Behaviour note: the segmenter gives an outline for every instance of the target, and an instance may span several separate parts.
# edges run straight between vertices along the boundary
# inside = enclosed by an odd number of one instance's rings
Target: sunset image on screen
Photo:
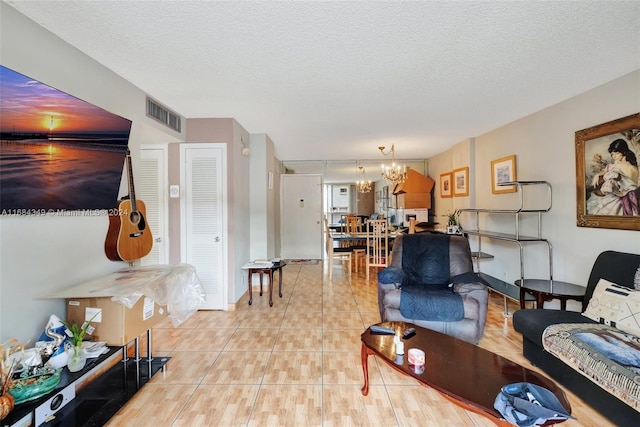
[[[22,209],[76,210],[81,209],[109,209],[116,205],[131,126],[131,121],[0,65],[0,214],[14,213]]]

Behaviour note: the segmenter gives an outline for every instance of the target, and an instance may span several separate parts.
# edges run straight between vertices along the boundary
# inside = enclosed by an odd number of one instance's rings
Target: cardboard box
[[[403,193],[397,195],[398,208],[408,209],[423,208],[431,208],[431,193]]]
[[[393,190],[393,194],[414,193],[431,193],[435,185],[435,181],[429,177],[421,174],[413,169],[409,169],[407,173],[407,179],[403,182],[395,186]]]
[[[136,338],[146,333],[146,331],[167,317],[166,307],[157,305],[152,299],[142,296],[131,309],[117,302],[112,301],[110,297],[84,298],[67,298],[67,321],[80,325],[94,317],[90,325],[95,328],[91,336],[92,341],[106,341],[109,346],[124,346]]]

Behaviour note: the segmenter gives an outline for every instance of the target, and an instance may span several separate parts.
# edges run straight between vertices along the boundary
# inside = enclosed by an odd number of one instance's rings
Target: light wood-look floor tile
[[[333,312],[338,311],[342,312],[347,311],[357,311],[358,307],[353,297],[346,298],[342,300],[340,298],[323,296],[323,312]]]
[[[521,343],[515,342],[503,335],[502,331],[494,329],[488,328],[485,332],[479,346],[487,349],[502,356],[506,354],[520,352]],[[488,348],[484,346],[489,346]]]
[[[355,329],[350,329],[346,330],[323,330],[323,347],[324,351],[353,352],[357,352],[359,355],[361,348],[361,340],[360,338],[363,331]]]
[[[360,311],[378,311],[378,303],[377,298],[375,299],[370,299],[356,298],[356,302],[357,306]]]
[[[143,388],[136,393],[133,397],[106,425],[110,427],[128,427],[132,425],[157,426],[171,426],[173,421],[177,416],[196,391],[197,385],[161,384],[147,383]]]
[[[287,312],[300,312],[304,313],[315,312],[322,312],[323,307],[322,298],[323,297],[319,297],[315,300],[305,297],[298,297],[292,296],[287,307]]]
[[[322,352],[305,352],[301,351],[297,352],[280,352],[274,351],[269,361],[263,381],[263,384],[322,384]]]
[[[226,351],[220,353],[209,371],[205,373],[202,384],[258,384],[262,383],[268,362],[271,356],[271,351],[266,351],[262,352],[252,351],[232,352]]]
[[[295,329],[299,331],[305,331],[309,329],[321,329],[323,325],[322,321],[323,319],[322,312],[321,310],[315,311],[304,311],[306,312],[291,311],[287,310],[281,324],[281,328],[286,329]]]
[[[349,299],[353,298],[353,292],[351,288],[348,284],[339,284],[323,288],[323,296],[328,299]]]
[[[361,334],[364,330],[364,326],[359,311],[331,311],[323,313],[323,326],[325,330],[339,330],[352,329],[359,330]]]
[[[274,426],[322,426],[322,393],[323,387],[319,385],[264,385],[260,387],[256,402],[247,426],[251,427]]]
[[[224,351],[269,351],[273,350],[274,343],[279,331],[277,328],[266,328],[248,329],[238,329],[233,335],[224,348]]]
[[[381,318],[378,310],[374,311],[360,311],[361,317],[365,328],[367,328],[371,325],[381,322]]]
[[[201,328],[205,329],[220,328],[236,328],[246,313],[243,311],[227,311],[203,310],[198,312],[178,326],[178,328],[186,328],[197,329]]]
[[[267,306],[267,308],[258,308],[247,313],[238,324],[238,328],[278,328],[281,326],[285,313],[285,307],[276,307],[272,308]]]
[[[381,373],[384,384],[388,385],[406,385],[410,386],[414,385],[419,384],[417,380],[410,376],[402,374],[390,366],[385,361],[379,360],[375,357],[377,362]],[[375,356],[369,356],[370,361]],[[407,351],[409,347],[407,347],[405,351]]]
[[[322,329],[312,328],[307,328],[303,327],[298,329],[281,329],[278,334],[274,347],[274,351],[322,351],[323,347],[323,333]]]
[[[236,330],[233,328],[218,328],[216,329],[200,329],[190,330],[190,333],[181,341],[176,345],[175,350],[190,351],[210,351],[221,350],[229,340]]]
[[[188,339],[193,330],[175,328],[160,329],[152,329],[152,352],[165,351],[172,351],[182,344],[182,342]],[[143,345],[140,346],[146,348],[146,337]]]
[[[388,386],[389,395],[398,420],[398,425],[405,426],[416,426],[420,425],[427,426],[443,427],[456,426],[475,426],[474,422],[468,417],[468,411],[465,410],[450,402],[438,392],[430,388],[419,385],[414,385],[410,386]]]
[[[364,378],[360,354],[353,352],[329,352],[325,351],[323,354],[323,384],[348,385],[358,385],[362,386],[364,383]],[[383,384],[382,379],[378,365],[374,357],[370,357],[368,369],[369,373],[369,384],[375,385],[379,385]]]
[[[259,389],[258,385],[201,385],[195,392],[185,407],[171,426],[176,427],[209,426],[246,426],[250,416]]]
[[[388,394],[384,386],[370,386],[368,396],[362,396],[360,385],[325,385],[323,390],[324,404],[323,427],[357,426],[398,426]]]
[[[363,374],[360,361],[361,335],[364,328],[380,321],[377,302],[377,285],[374,268],[367,283],[364,269],[347,278],[343,264],[334,265],[334,279],[329,283],[326,263],[315,265],[286,265],[283,275],[283,299],[274,294],[274,307],[269,307],[267,294],[260,297],[254,286],[254,305],[248,306],[248,292],[244,293],[232,311],[200,311],[176,327],[168,319],[153,328],[153,356],[170,356],[165,370],[158,372],[110,422],[110,426],[148,425],[153,427],[202,426],[359,426],[463,426],[486,427],[494,425],[491,420],[463,409],[444,398],[434,390],[419,385],[415,379],[401,374],[374,356],[369,357],[370,394],[362,397]],[[522,355],[521,335],[513,330],[511,317],[504,317],[504,299],[493,292],[490,296],[485,334],[478,345],[544,375]],[[589,426],[607,427],[612,425],[575,395],[565,390],[577,420],[562,423],[568,427]],[[140,340],[141,353],[145,352],[147,339],[144,335]],[[508,310],[511,314],[519,305],[509,300]]]
[[[188,351],[173,351],[169,360],[162,371],[152,377],[150,382],[161,384],[199,384],[216,360],[220,352]],[[160,355],[154,355],[155,359]]]

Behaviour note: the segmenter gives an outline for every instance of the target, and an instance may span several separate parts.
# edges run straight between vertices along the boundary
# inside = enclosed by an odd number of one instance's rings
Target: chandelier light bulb
[[[386,155],[391,154],[392,158],[392,162],[390,166],[386,166],[382,163],[381,170],[381,175],[386,181],[392,185],[396,185],[405,181],[407,177],[407,167],[405,166],[396,165],[395,160],[395,145],[393,145],[388,153],[384,153],[384,146],[378,147],[382,154],[386,156]]]
[[[372,189],[372,183],[370,180],[368,181],[365,180],[365,171],[364,169],[361,165],[359,168],[362,179],[356,182],[356,186],[357,192],[362,193],[369,193]]]

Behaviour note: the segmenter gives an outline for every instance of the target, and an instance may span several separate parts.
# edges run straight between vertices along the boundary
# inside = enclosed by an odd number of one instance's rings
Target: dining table
[[[370,234],[365,231],[359,232],[346,232],[330,231],[330,236],[338,246],[359,246],[358,250],[362,252],[365,258],[367,277],[368,279],[369,265],[370,267],[367,245],[367,235]],[[396,237],[404,233],[407,229],[397,228],[389,231],[387,239],[388,251],[384,251],[389,255],[384,257],[385,261],[384,266],[387,266],[390,260],[393,244]],[[358,271],[358,262],[356,259],[356,271]],[[370,265],[379,266],[383,264],[372,264]]]
[[[367,237],[367,232],[349,232],[331,231],[331,236],[334,241],[366,241]],[[388,233],[388,239],[391,241],[401,234],[405,232],[406,229],[396,229]]]

